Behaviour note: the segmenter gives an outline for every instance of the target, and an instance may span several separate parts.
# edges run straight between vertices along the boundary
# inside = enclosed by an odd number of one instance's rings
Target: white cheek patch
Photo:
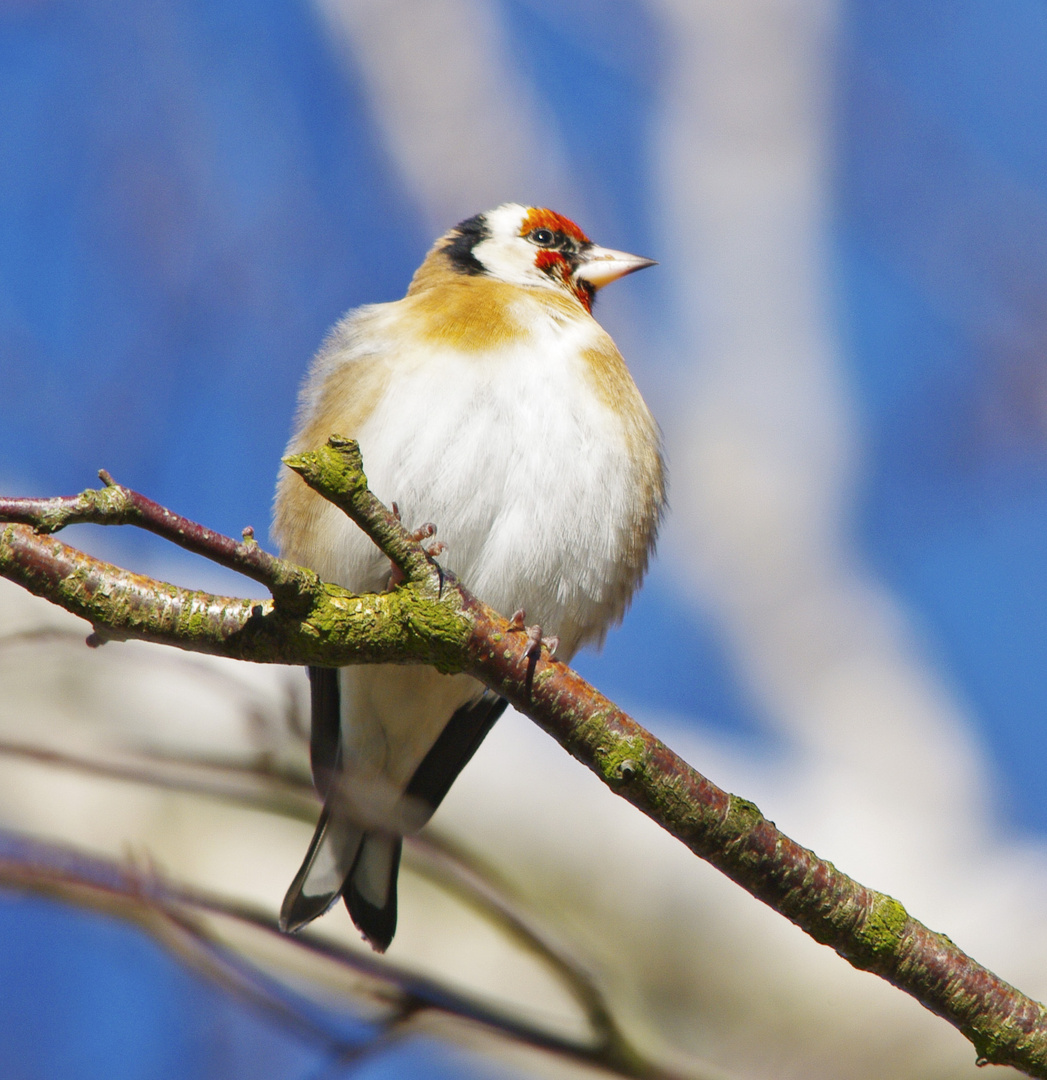
[[[536,248],[519,234],[528,210],[519,204],[509,203],[488,212],[485,216],[490,235],[472,248],[472,253],[492,276],[507,283],[556,289],[561,287],[535,265]]]
[[[528,285],[540,284],[539,279],[549,280],[534,266],[534,247],[522,238],[515,238],[515,242],[503,238],[491,237],[476,245],[472,253],[492,276],[502,281],[513,284]]]

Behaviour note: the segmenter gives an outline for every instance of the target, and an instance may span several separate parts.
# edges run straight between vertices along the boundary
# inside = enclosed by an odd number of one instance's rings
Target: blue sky
[[[267,526],[273,484],[303,368],[333,320],[353,305],[397,298],[437,232],[482,206],[457,207],[455,183],[424,179],[427,161],[484,161],[483,112],[493,100],[475,71],[476,100],[438,131],[437,146],[413,148],[402,102],[386,87],[374,38],[348,49],[331,19],[337,0],[180,0],[83,5],[64,0],[4,4],[0,26],[0,479],[13,493],[65,494],[92,484],[96,468],[225,533]],[[816,43],[805,123],[817,133],[816,212],[795,241],[815,252],[819,323],[841,407],[826,424],[847,449],[827,527],[848,566],[901,613],[916,668],[954,701],[982,758],[995,823],[1041,844],[1047,826],[1047,428],[1047,6],[1021,2],[850,2],[831,7]],[[526,168],[489,159],[491,199],[552,200],[602,243],[656,257],[663,265],[608,292],[597,311],[614,333],[667,433],[674,514],[650,584],[602,655],[578,663],[610,695],[668,725],[691,725],[755,756],[775,755],[795,702],[750,664],[743,611],[717,583],[716,543],[688,441],[709,403],[724,321],[721,263],[705,262],[721,213],[688,191],[675,89],[686,73],[717,87],[713,49],[690,52],[666,5],[627,0],[562,5],[548,0],[503,0],[484,8],[513,67],[507,91],[523,104],[506,125]],[[24,1022],[5,1009],[5,1043],[72,996],[90,1004],[79,987],[129,978],[105,997],[168,995],[148,1011],[171,1061],[195,1061],[193,1075],[251,1075],[250,1038],[230,1047],[220,1074],[210,1044],[178,1042],[179,1012],[200,988],[129,932],[17,898],[0,906],[7,933],[33,939],[39,954],[0,953],[9,975],[63,961],[32,995],[41,1012]],[[82,1058],[37,1060],[27,1077],[186,1075],[142,1058],[135,1019],[99,1057],[78,1034],[100,1014],[65,1012],[60,1023]],[[166,558],[148,538],[122,537],[94,541],[145,570]],[[744,125],[727,135],[696,115],[693,154],[746,138]],[[269,1075],[304,1076],[309,1063],[281,1043]],[[797,396],[793,419],[820,432],[817,407]],[[704,569],[688,582],[683,555],[693,535]],[[755,426],[767,386],[755,385],[747,415]],[[397,73],[402,82],[427,79],[424,66]],[[733,187],[744,194],[752,176],[740,169]],[[115,1057],[141,1064],[114,1072]]]

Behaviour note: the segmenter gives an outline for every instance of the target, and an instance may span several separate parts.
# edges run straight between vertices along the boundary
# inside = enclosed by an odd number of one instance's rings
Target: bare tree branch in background
[[[339,1069],[380,1051],[405,1033],[409,1021],[429,1011],[482,1027],[495,1036],[623,1076],[660,1080],[697,1080],[705,1072],[674,1073],[651,1060],[625,1036],[602,992],[585,967],[526,916],[505,882],[436,832],[405,837],[407,865],[476,912],[551,970],[582,1008],[592,1037],[575,1040],[543,1030],[540,1025],[362,951],[346,949],[308,933],[291,936],[280,933],[276,918],[254,907],[176,882],[154,868],[123,864],[53,843],[43,843],[0,831],[0,885],[63,899],[134,923],[204,976],[331,1055]],[[105,778],[216,799],[242,808],[277,814],[312,824],[320,808],[309,778],[214,762],[176,758],[119,763],[0,741],[0,755]],[[215,915],[274,934],[293,951],[300,949],[381,982],[383,1013],[378,1035],[347,1045],[315,1019],[289,988],[248,961],[243,949],[234,951],[204,915]]]
[[[744,888],[860,969],[878,974],[954,1025],[973,1043],[981,1063],[1008,1064],[1032,1076],[1047,1078],[1047,1010],[966,956],[952,941],[913,920],[897,900],[862,886],[781,833],[751,802],[728,794],[705,778],[568,668],[535,648],[527,634],[482,603],[438,565],[367,488],[357,443],[333,436],[325,448],[286,460],[305,481],[348,514],[400,570],[404,584],[382,595],[355,596],[262,551],[249,534],[239,543],[205,529],[104,478],[106,488],[59,500],[1,499],[0,574],[84,618],[95,626],[95,639],[133,637],[234,658],[290,664],[428,663],[445,672],[467,672],[510,700],[616,792]],[[179,589],[95,560],[49,536],[67,524],[136,524],[266,584],[274,599],[260,602]]]
[[[453,1020],[479,1026],[493,1035],[622,1076],[658,1080],[683,1080],[683,1074],[666,1070],[642,1056],[619,1032],[596,987],[563,957],[556,956],[556,965],[574,991],[597,1004],[592,1040],[576,1040],[545,1031],[535,1023],[362,950],[349,949],[307,930],[291,937],[280,931],[276,916],[255,906],[170,881],[156,871],[123,864],[52,843],[0,834],[0,885],[58,899],[135,924],[195,970],[334,1056],[340,1064],[385,1047],[391,1039],[406,1035],[408,1023],[423,1013],[436,1013]],[[231,948],[219,928],[222,920],[277,939],[291,951],[304,951],[365,977],[371,1009],[378,1008],[380,1034],[352,1044],[323,1026],[299,994]],[[536,937],[529,946],[542,955],[548,946]]]

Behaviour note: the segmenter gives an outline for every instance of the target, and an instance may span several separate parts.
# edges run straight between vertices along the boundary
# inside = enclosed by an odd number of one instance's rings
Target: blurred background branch
[[[228,641],[230,657],[299,663],[317,662],[313,653],[300,654],[300,643],[317,635],[307,624],[324,627],[325,658],[421,660],[437,655],[450,670],[472,673],[530,717],[612,788],[703,858],[858,968],[879,974],[957,1027],[975,1045],[980,1063],[1011,1064],[1032,1076],[1047,1076],[1047,1010],[965,955],[951,940],[914,920],[897,900],[860,885],[777,830],[752,803],[719,789],[562,664],[532,652],[528,639],[439,568],[423,547],[369,491],[358,444],[333,435],[326,446],[286,461],[311,487],[345,511],[406,577],[391,595],[408,593],[404,616],[382,611],[379,597],[354,597],[321,584],[315,575],[261,553],[251,539],[239,545],[113,484],[103,472],[107,488],[64,500],[0,500],[0,520],[16,519],[0,536],[0,573],[75,613],[91,618],[97,637],[135,637],[213,653]],[[85,517],[106,524],[142,523],[143,505],[152,529],[234,566],[241,560],[275,592],[272,608],[196,593],[187,601],[170,586],[106,565],[66,546],[35,541]],[[639,1059],[597,995],[577,994],[602,1037],[603,1052],[618,1065]],[[285,605],[292,613],[286,638],[270,628],[262,651],[252,649],[252,628],[276,619]],[[500,922],[533,949],[536,942],[519,919]],[[442,642],[412,651],[412,639],[424,638],[428,630]],[[413,600],[447,611],[417,617]],[[363,610],[363,638],[344,612]],[[560,959],[554,966],[562,973],[572,974]]]
[[[503,199],[555,206],[607,244],[660,260],[595,311],[619,345],[667,437],[672,508],[648,582],[602,652],[577,656],[579,672],[728,789],[748,793],[776,823],[941,928],[1010,982],[1047,999],[1047,376],[1047,127],[1047,6],[1037,0],[812,0],[213,0],[11,1],[0,8],[0,489],[23,495],[75,491],[103,461],[127,484],[234,537],[252,521],[262,542],[275,471],[306,362],[343,310],[401,296],[433,235]],[[906,996],[843,963],[669,838],[510,710],[442,805],[436,824],[490,866],[552,934],[585,956],[627,1034],[656,1061],[697,1060],[746,1080],[975,1080],[982,1077],[966,1040]],[[331,1057],[187,970],[129,926],[13,892],[0,893],[0,935],[0,1037],[10,1071],[44,1080],[176,1080],[185,1076],[309,1080],[330,1075]],[[306,773],[301,672],[130,643],[84,650],[90,627],[0,580],[0,739],[106,762],[175,757]],[[274,911],[309,837],[306,824],[199,796],[0,757],[0,825],[119,861],[126,845],[150,852],[174,879]],[[556,978],[423,877],[406,872],[397,960],[580,1037],[585,1018]],[[436,1027],[413,1029],[351,1067],[367,1080],[547,1077],[558,1068],[547,1055],[464,1053]],[[266,593],[139,530],[79,526],[70,541],[101,559],[215,595]],[[323,932],[353,948],[352,927],[332,912]],[[323,1014],[348,1043],[365,1035],[338,1011]]]
[[[42,895],[135,923],[186,964],[319,1047],[331,1060],[332,1075],[348,1075],[351,1065],[385,1048],[403,1027],[430,1010],[485,1029],[491,1034],[620,1076],[664,1080],[715,1075],[693,1064],[684,1073],[666,1069],[639,1051],[623,1033],[592,972],[526,914],[509,886],[457,846],[436,834],[406,837],[406,866],[458,900],[548,967],[582,1007],[590,1030],[587,1039],[571,1039],[546,1030],[520,1014],[456,992],[450,984],[426,978],[366,952],[347,949],[308,931],[291,936],[283,933],[271,912],[173,882],[158,867],[134,857],[117,862],[58,845],[0,833],[0,886]],[[257,812],[282,815],[313,824],[319,808],[309,776],[275,772],[263,763],[247,766],[169,756],[106,762],[26,744],[0,744],[0,755],[43,765],[217,800]],[[309,976],[309,957],[319,957],[372,981],[366,997],[384,1011],[366,1038],[350,1044],[316,1018],[316,1005],[290,988],[288,970]],[[233,943],[203,914],[264,931],[298,955],[291,961],[267,963],[283,975],[283,982],[257,965],[249,938],[233,934]],[[365,1012],[359,989],[344,996],[349,1007]]]

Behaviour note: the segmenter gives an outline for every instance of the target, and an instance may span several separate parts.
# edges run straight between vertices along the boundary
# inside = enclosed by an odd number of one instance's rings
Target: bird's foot
[[[435,535],[437,531],[437,526],[431,522],[427,522],[414,531],[408,534],[409,539],[415,543],[419,543]],[[398,522],[402,522],[401,512],[397,502],[393,501],[391,504],[391,511]],[[440,546],[442,551],[447,548],[438,541],[437,544],[431,546]]]
[[[422,546],[427,555],[434,558],[444,553],[447,549],[447,545],[441,541],[434,541],[429,544],[422,543],[435,535],[437,531],[436,524],[428,522],[408,534],[409,540]],[[395,564],[391,564],[391,574],[388,587],[389,591],[404,582],[404,576],[401,570]],[[393,501],[391,505],[391,510],[397,521],[401,521],[401,513],[397,502]]]
[[[526,612],[522,609],[518,609],[509,620],[509,631],[514,632],[525,632],[528,639],[528,646],[525,654],[529,660],[535,661],[540,657],[541,649],[544,644],[551,660],[554,656],[559,645],[559,636],[553,636],[545,637],[541,626],[536,624],[529,627],[525,625]]]
[[[526,628],[528,643],[526,654],[528,658],[536,661],[540,656],[542,647],[544,644],[550,659],[554,658],[559,642],[559,636],[544,636],[541,625],[533,625]]]
[[[415,543],[420,543],[430,538],[436,534],[437,528],[435,524],[431,522],[427,522],[409,534],[410,540]]]

